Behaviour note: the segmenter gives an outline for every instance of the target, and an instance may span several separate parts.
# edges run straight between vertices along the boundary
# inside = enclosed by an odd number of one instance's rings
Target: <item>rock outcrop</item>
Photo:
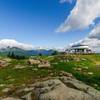
[[[1,100],[100,100],[100,92],[97,90],[87,85],[80,81],[79,81],[72,76],[71,74],[63,72],[64,76],[57,77],[55,78],[47,79],[43,81],[34,83],[35,84],[31,84],[26,87],[22,87],[16,90],[13,90],[15,91],[10,93],[13,93],[9,95],[12,97],[10,97],[6,95],[6,98],[0,99]]]
[[[91,87],[87,85],[86,85],[79,81],[75,79],[72,80],[69,78],[62,77],[61,80],[63,81],[61,81],[58,79],[54,79],[48,80],[44,82],[37,83],[35,87],[35,94],[37,98],[37,100],[100,100],[100,92],[99,92]]]

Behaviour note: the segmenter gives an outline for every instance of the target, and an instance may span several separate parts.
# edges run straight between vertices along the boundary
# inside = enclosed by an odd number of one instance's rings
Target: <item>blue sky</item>
[[[48,47],[65,47],[69,44],[77,41],[87,36],[87,34],[89,30],[82,30],[67,32],[62,32],[56,33],[55,31],[58,27],[67,17],[70,13],[75,4],[75,0],[73,0],[73,2],[72,4],[65,2],[67,3],[60,3],[59,0],[0,0],[0,39],[14,39],[20,42],[32,44],[34,46],[39,47],[37,46]]]

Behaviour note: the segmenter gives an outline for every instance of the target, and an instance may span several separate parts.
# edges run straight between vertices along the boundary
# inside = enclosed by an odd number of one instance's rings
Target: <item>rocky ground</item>
[[[13,59],[5,57],[1,57],[0,60],[0,100],[100,100],[100,91],[100,55],[60,55],[56,56],[41,56],[33,58],[22,59],[18,60],[19,59]]]
[[[100,100],[100,92],[93,88],[85,84],[80,81],[79,81],[72,76],[71,74],[67,73],[66,72],[66,76],[64,72],[63,72],[62,76],[58,77],[54,77],[45,79],[41,79],[41,80],[32,84],[27,85],[29,86],[24,86],[24,85],[20,87],[12,88],[14,87],[10,88],[6,88],[3,90],[1,91],[5,94],[1,97],[0,96],[0,100]],[[64,77],[63,75],[64,73]]]

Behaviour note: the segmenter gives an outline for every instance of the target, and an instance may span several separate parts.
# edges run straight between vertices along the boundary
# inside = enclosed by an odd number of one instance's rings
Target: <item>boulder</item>
[[[38,65],[38,68],[51,68],[51,67],[50,63],[46,62],[47,63],[42,63]]]
[[[60,77],[60,80],[68,87],[81,91],[90,95],[96,99],[93,100],[99,100],[100,96],[100,92],[95,89],[94,88],[90,86],[85,84],[82,82],[74,78],[64,77]]]
[[[8,66],[10,64],[8,62],[4,60],[0,60],[0,66],[1,68],[4,67]]]
[[[60,79],[64,81],[60,81],[59,79],[53,79],[42,82],[39,82],[35,84],[35,92],[36,100],[100,100],[100,92],[99,92],[91,87],[88,86],[79,81],[78,81],[75,79],[71,80],[70,78],[66,79],[62,79],[64,78]],[[75,85],[74,83],[75,81]]]
[[[33,59],[29,59],[28,62],[28,64],[32,65],[35,64],[40,64],[41,63],[40,60]]]

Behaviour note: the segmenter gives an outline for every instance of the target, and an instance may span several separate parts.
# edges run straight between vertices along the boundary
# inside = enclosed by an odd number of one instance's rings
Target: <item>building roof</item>
[[[89,46],[85,45],[75,45],[70,48],[72,49],[90,49]]]

